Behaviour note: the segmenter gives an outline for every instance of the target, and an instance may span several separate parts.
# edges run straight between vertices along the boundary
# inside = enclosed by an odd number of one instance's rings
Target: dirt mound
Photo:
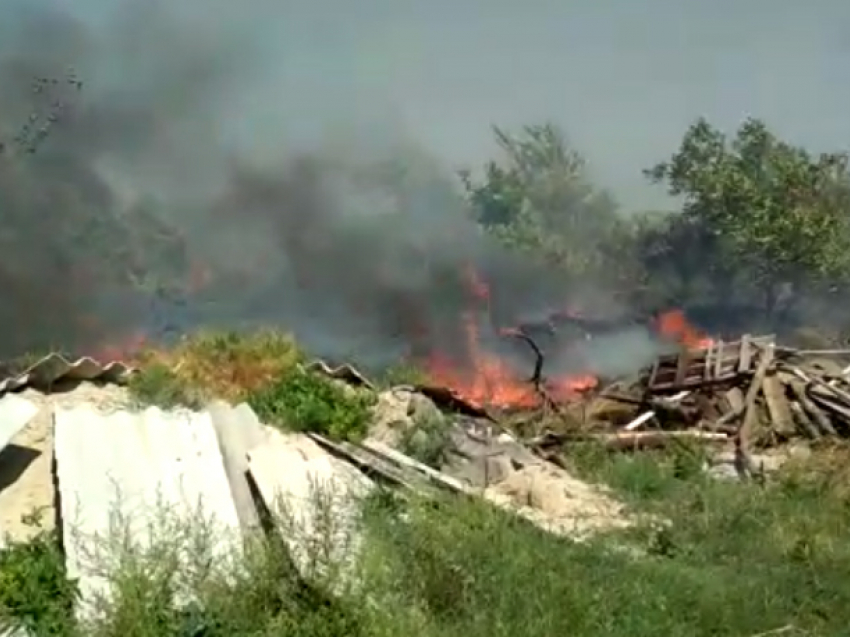
[[[622,505],[610,497],[599,487],[577,479],[558,467],[543,462],[516,470],[484,491],[485,498],[499,505],[509,506],[538,525],[554,533],[582,540],[595,531],[624,527],[628,525]]]

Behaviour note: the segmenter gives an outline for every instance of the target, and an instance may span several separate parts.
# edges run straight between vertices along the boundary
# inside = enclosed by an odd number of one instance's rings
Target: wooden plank
[[[738,387],[733,387],[725,392],[724,396],[730,411],[743,411],[744,405],[744,396],[742,390]]]
[[[803,409],[813,423],[823,435],[836,436],[838,435],[828,416],[811,400],[807,394],[805,384],[799,380],[788,384]]]
[[[702,377],[705,382],[710,382],[713,376],[713,366],[714,344],[712,341],[705,350],[705,359],[703,363],[702,373]]]
[[[798,425],[798,429],[806,436],[814,440],[819,439],[821,435],[816,425],[805,411],[800,403],[792,400],[789,405]]]
[[[363,448],[345,441],[333,441],[318,434],[308,433],[307,435],[320,446],[330,453],[352,464],[368,475],[373,475],[383,479],[395,485],[403,487],[420,494],[425,494],[425,484],[421,483],[416,478],[394,464],[374,455]]]
[[[660,369],[663,364],[663,359],[659,356],[654,362],[652,368],[649,379],[648,386],[650,388],[654,387],[659,382],[658,377]]]
[[[746,394],[744,408],[745,410],[743,422],[739,430],[738,440],[744,453],[746,453],[748,445],[757,421],[757,413],[756,398],[762,389],[764,379],[769,367],[773,361],[773,347],[768,347],[760,352],[759,357],[759,362],[749,388]]]
[[[440,472],[401,453],[378,441],[366,440],[361,444],[364,448],[402,466],[418,471],[429,478],[434,483],[455,492],[466,493],[470,491],[461,481]]]
[[[797,430],[792,412],[785,394],[785,388],[775,373],[769,373],[765,376],[762,387],[762,390],[771,420],[772,427],[775,432],[785,437],[791,437]]]
[[[180,535],[188,528],[199,528],[209,543],[203,547],[211,565],[226,564],[239,550],[241,532],[237,513],[210,415],[185,411],[166,412],[154,407],[139,413],[124,411],[106,413],[84,406],[71,409],[57,408],[54,415],[56,477],[60,496],[60,516],[67,570],[70,577],[78,580],[81,595],[76,612],[84,618],[95,612],[98,600],[110,600],[109,582],[102,570],[104,561],[120,559],[121,543],[130,541],[133,549],[142,551],[163,544],[199,559],[197,539]],[[176,591],[176,604],[191,600],[191,591]]]
[[[750,334],[745,334],[742,338],[739,344],[738,369],[736,370],[740,373],[750,371],[751,361]]]
[[[716,345],[716,349],[714,366],[713,375],[714,378],[718,378],[721,376],[724,362],[725,344],[722,340],[718,340]]]
[[[672,384],[677,387],[683,384],[690,362],[688,352],[681,352],[677,361],[677,366],[675,379]]]

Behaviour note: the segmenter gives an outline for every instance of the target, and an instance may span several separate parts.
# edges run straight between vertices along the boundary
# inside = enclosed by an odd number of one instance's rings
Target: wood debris
[[[831,437],[850,437],[850,350],[800,350],[776,345],[774,336],[745,336],[734,342],[714,341],[701,348],[690,348],[671,355],[660,356],[642,375],[642,395],[636,401],[635,418],[611,437],[617,447],[629,448],[628,435],[643,433],[656,445],[659,440],[681,438],[685,430],[695,439],[700,439],[696,432],[712,433],[705,440],[714,440],[723,435],[745,456],[753,448],[771,447],[799,438],[814,440]]]

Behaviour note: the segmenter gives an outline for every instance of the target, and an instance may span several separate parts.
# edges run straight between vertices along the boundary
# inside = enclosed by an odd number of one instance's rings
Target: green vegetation
[[[403,500],[381,490],[363,503],[364,548],[357,563],[357,579],[332,598],[323,593],[337,577],[332,570],[298,575],[280,545],[259,537],[225,570],[211,568],[209,546],[216,534],[203,522],[167,523],[154,546],[110,560],[116,596],[94,623],[75,629],[66,610],[73,589],[61,580],[61,557],[46,536],[29,545],[15,545],[1,556],[0,617],[25,619],[38,635],[109,637],[150,637],[287,635],[392,637],[399,634],[476,637],[517,635],[650,636],[754,635],[786,627],[783,634],[843,636],[850,621],[850,591],[845,582],[850,563],[847,453],[814,471],[807,465],[792,466],[776,482],[743,484],[714,481],[693,470],[700,454],[686,448],[675,452],[640,455],[610,454],[591,447],[568,458],[581,474],[606,480],[634,511],[651,513],[634,527],[579,544],[547,534],[484,503],[451,498],[437,501]],[[177,609],[167,600],[174,590],[191,590],[193,604]],[[191,566],[178,559],[177,542],[192,546]],[[8,581],[22,588],[6,589]]]
[[[280,425],[291,430],[316,432],[338,438],[356,439],[365,436],[370,419],[370,407],[374,398],[373,394],[354,390],[314,373],[298,369],[294,369],[266,387],[257,391],[249,396],[249,402],[263,421]]]
[[[142,356],[140,370],[129,382],[130,394],[142,405],[152,404],[164,407],[183,406],[198,407],[213,399],[248,402],[264,422],[292,431],[310,431],[341,439],[357,439],[365,435],[374,396],[371,392],[359,392],[320,374],[305,370],[301,365],[304,357],[291,337],[269,331],[245,335],[234,333],[205,333],[185,338],[174,349],[151,351]]]
[[[415,419],[413,427],[405,431],[399,443],[400,451],[426,465],[439,468],[446,458],[446,451],[450,446],[450,424],[448,420],[434,415],[424,415]]]
[[[60,634],[72,609],[76,593],[74,585],[66,577],[63,555],[59,547],[58,540],[52,533],[40,532],[27,542],[11,542],[0,553],[0,631],[6,618],[15,617],[19,626],[32,630],[37,629],[39,634]]]
[[[393,387],[403,385],[409,385],[414,386],[427,385],[429,380],[428,374],[420,367],[410,362],[400,362],[389,366],[379,375],[376,381],[381,387]]]
[[[602,284],[635,308],[649,310],[667,305],[713,307],[720,313],[737,305],[759,308],[768,328],[775,329],[802,300],[818,300],[846,286],[850,272],[850,177],[845,153],[814,154],[781,140],[758,119],[746,120],[731,138],[700,118],[685,133],[680,146],[670,159],[644,171],[648,179],[667,188],[683,205],[681,210],[622,213],[610,194],[590,183],[583,160],[554,126],[532,126],[513,134],[495,129],[504,157],[486,165],[481,181],[462,175],[473,217],[486,230],[512,248],[563,273],[564,279]]]
[[[106,569],[117,593],[90,625],[75,626],[68,613],[75,587],[65,579],[54,537],[43,535],[0,551],[0,618],[30,627],[35,635],[110,637],[325,636],[600,636],[846,635],[850,624],[850,542],[850,498],[846,451],[817,451],[813,465],[790,467],[774,482],[737,484],[709,480],[701,470],[701,452],[684,447],[668,453],[608,454],[594,448],[572,448],[567,459],[580,475],[608,484],[633,510],[637,525],[581,544],[552,536],[483,503],[457,499],[425,502],[381,492],[363,504],[364,543],[355,582],[331,598],[326,574],[297,575],[285,550],[271,539],[252,540],[224,574],[211,567],[208,542],[216,535],[197,521],[163,532],[161,542],[139,553],[123,547]],[[514,134],[495,130],[504,156],[487,164],[480,180],[464,174],[462,182],[470,216],[485,231],[528,260],[540,262],[566,280],[604,286],[635,309],[651,309],[668,303],[709,305],[722,310],[753,299],[766,322],[780,321],[803,300],[824,298],[848,285],[850,243],[847,157],[841,154],[815,155],[781,140],[758,120],[747,121],[730,138],[701,119],[689,129],[671,159],[647,170],[647,176],[683,201],[681,210],[623,214],[609,193],[590,182],[583,159],[554,126],[528,127]],[[199,405],[213,398],[249,402],[265,420],[284,428],[356,440],[365,433],[372,397],[302,368],[303,356],[290,336],[269,332],[250,335],[230,333],[189,336],[172,349],[146,353],[130,390],[140,403]],[[435,463],[441,448],[440,432],[423,421],[403,443],[410,454]],[[180,279],[177,273],[146,274],[142,264],[131,276],[158,290],[160,280]],[[416,369],[393,369],[382,383],[419,382]],[[187,569],[176,544],[189,538],[197,556]],[[193,604],[177,609],[170,600],[175,590],[190,590]],[[404,174],[405,201],[414,201],[415,174]],[[172,264],[183,259],[178,240],[173,246]],[[47,315],[50,329],[62,312]]]
[[[132,378],[129,384],[131,392],[141,403],[168,406],[179,405],[195,406],[215,398],[236,402],[246,400],[251,393],[261,390],[295,368],[302,360],[302,354],[291,336],[268,330],[249,334],[233,332],[204,332],[185,337],[172,349],[157,349],[144,352],[139,356],[138,365],[141,371]]]

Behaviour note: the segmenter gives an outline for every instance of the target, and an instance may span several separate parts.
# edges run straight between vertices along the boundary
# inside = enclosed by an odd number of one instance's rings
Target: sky
[[[732,131],[747,115],[761,117],[782,136],[816,150],[846,149],[850,144],[850,3],[845,0],[715,0],[711,2],[688,0],[356,0],[245,0],[241,2],[183,0],[169,4],[192,28],[237,47],[252,47],[259,53],[252,87],[231,98],[232,117],[217,133],[262,153],[330,137],[344,130],[362,137],[403,134],[452,167],[477,166],[495,154],[491,125],[509,128],[550,121],[559,125],[590,164],[593,176],[631,210],[667,204],[663,190],[646,182],[640,171],[672,154],[690,122],[703,115],[720,128]],[[78,0],[72,5],[52,0],[93,24],[107,22],[110,11],[142,0]]]

